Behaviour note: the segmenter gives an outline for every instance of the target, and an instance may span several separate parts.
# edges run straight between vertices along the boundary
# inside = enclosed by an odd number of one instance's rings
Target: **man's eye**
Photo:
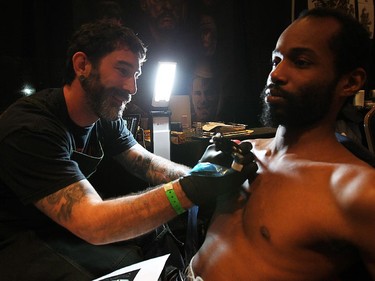
[[[275,58],[271,60],[271,66],[274,68],[275,67],[279,64],[280,60],[281,59]]]
[[[296,59],[294,62],[294,63],[297,67],[301,67],[301,68],[310,66],[311,64],[310,62],[304,59]]]

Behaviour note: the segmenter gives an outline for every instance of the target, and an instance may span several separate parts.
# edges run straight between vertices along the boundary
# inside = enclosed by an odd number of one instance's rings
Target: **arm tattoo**
[[[171,164],[164,159],[157,157],[156,157],[152,160],[149,175],[151,179],[152,179],[154,183],[158,184],[171,181],[178,178],[186,173],[185,171],[182,171],[178,164]]]
[[[124,152],[117,158],[122,164],[126,169],[130,171],[142,179],[145,179],[153,184],[158,184],[170,181],[178,178],[186,173],[188,169],[187,167],[185,168],[178,164],[174,163],[148,152],[149,151],[142,151],[145,149],[139,149],[135,148]]]
[[[138,175],[151,181],[152,183],[157,184],[164,182],[167,182],[174,179],[178,178],[179,174],[170,167],[168,168],[166,163],[156,157],[152,159],[146,156],[146,157],[142,155],[138,155],[134,160],[131,165],[131,169]]]
[[[146,158],[141,155],[138,155],[131,164],[130,167],[130,169],[136,173],[138,175],[142,177],[146,177],[146,174],[150,167],[151,159],[147,157]]]
[[[76,183],[55,193],[45,198],[47,199],[44,201],[54,208],[57,212],[57,217],[58,221],[67,221],[71,218],[73,206],[81,201],[85,194],[79,184]]]

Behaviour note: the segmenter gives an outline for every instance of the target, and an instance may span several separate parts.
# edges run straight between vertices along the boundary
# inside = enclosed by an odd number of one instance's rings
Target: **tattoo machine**
[[[223,137],[223,135],[219,133],[215,134],[210,141],[210,142],[215,144],[216,149],[221,151],[225,153],[230,153],[233,158],[233,161],[231,165],[231,169],[241,172],[246,160],[249,160],[249,155],[251,152],[252,146],[250,142],[242,142],[242,143],[238,140],[233,140]]]

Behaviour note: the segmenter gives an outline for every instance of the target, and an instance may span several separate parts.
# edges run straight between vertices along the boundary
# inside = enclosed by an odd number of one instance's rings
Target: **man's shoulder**
[[[33,115],[36,116],[56,116],[62,109],[65,105],[65,101],[62,93],[62,89],[45,89],[30,96],[26,96],[21,98],[7,108],[1,115],[0,120],[7,118],[14,118],[17,116],[21,119],[26,119]]]
[[[367,212],[371,209],[375,220],[375,195],[375,187],[374,183],[375,175],[375,169],[367,164],[359,161],[343,164],[337,164],[331,176],[330,185],[334,195],[338,200],[339,204],[342,204],[348,212],[355,212],[362,209]]]
[[[1,114],[0,119],[0,125],[1,131],[0,135],[7,135],[13,132],[26,129],[31,132],[65,131],[64,119],[66,118],[66,114],[64,112],[64,98],[58,93],[62,93],[62,89],[46,89],[31,96],[22,98],[9,107],[6,111]]]
[[[118,137],[118,136],[128,132],[127,127],[125,121],[121,118],[118,119],[113,121],[110,120],[100,119],[96,122],[97,131],[99,132],[99,136],[100,135],[112,138],[114,137]]]

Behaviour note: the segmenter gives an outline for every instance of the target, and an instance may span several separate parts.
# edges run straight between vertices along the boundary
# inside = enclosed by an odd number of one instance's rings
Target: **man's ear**
[[[362,68],[356,68],[356,69],[347,74],[343,77],[345,81],[343,87],[343,96],[351,96],[353,95],[363,88],[364,85],[367,77],[366,71]]]
[[[86,77],[90,74],[91,69],[91,65],[92,66],[85,53],[81,52],[78,52],[73,55],[72,60],[73,67],[77,77],[83,76]]]

